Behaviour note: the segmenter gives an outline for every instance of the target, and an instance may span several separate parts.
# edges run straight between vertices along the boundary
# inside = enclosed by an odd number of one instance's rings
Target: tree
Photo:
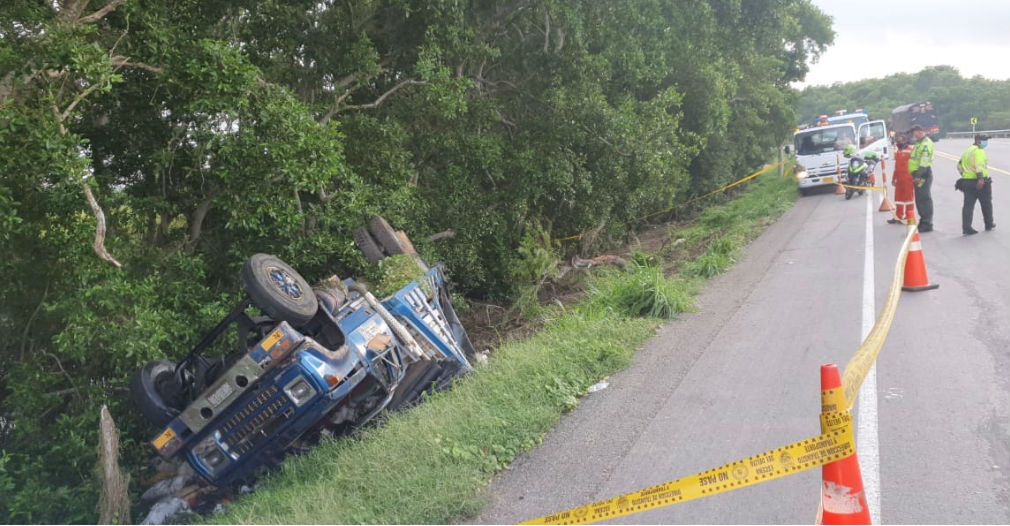
[[[111,0],[89,12],[86,0],[61,2],[19,2],[0,11],[0,59],[4,72],[0,86],[0,166],[5,176],[0,184],[5,274],[0,322],[6,334],[19,335],[0,344],[1,480],[4,522],[94,522],[96,488],[90,471],[95,461],[98,409],[105,402],[131,438],[124,440],[125,465],[137,472],[150,452],[140,438],[149,433],[126,404],[125,381],[145,360],[179,355],[179,346],[191,344],[237,294],[235,272],[243,257],[260,250],[291,256],[329,243],[352,226],[333,211],[342,196],[359,191],[342,158],[341,136],[335,123],[321,125],[290,91],[263,78],[235,46],[209,36],[220,19],[197,4]],[[306,261],[321,266],[351,251],[345,247]]]
[[[899,106],[915,102],[932,101],[936,107],[942,130],[966,131],[971,129],[970,118],[974,116],[980,119],[980,129],[1005,129],[1010,126],[1010,116],[1006,110],[1010,105],[1010,92],[1007,88],[1010,81],[989,80],[979,77],[965,79],[951,66],[926,67],[916,74],[897,74],[878,79],[871,79],[825,86],[809,86],[802,91],[799,101],[799,122],[813,122],[817,115],[833,111],[839,108],[864,108],[872,118],[889,119],[891,111]]]

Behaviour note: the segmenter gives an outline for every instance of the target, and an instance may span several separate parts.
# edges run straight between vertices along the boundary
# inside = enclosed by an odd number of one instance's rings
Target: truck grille
[[[260,441],[270,436],[272,429],[289,418],[294,414],[294,408],[290,407],[282,412],[283,407],[287,404],[287,398],[282,395],[278,396],[279,390],[277,386],[271,385],[260,393],[241,410],[234,415],[220,428],[223,444],[234,456],[241,456],[253,449]]]

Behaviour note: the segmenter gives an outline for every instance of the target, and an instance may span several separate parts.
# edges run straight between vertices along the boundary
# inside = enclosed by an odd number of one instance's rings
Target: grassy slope
[[[517,454],[536,445],[593,382],[627,366],[636,348],[655,333],[662,320],[631,316],[628,312],[669,317],[690,308],[689,296],[707,278],[723,271],[734,262],[738,250],[795,202],[795,183],[791,178],[779,179],[772,171],[731,202],[708,208],[689,228],[674,233],[685,241],[664,257],[684,259],[676,276],[665,278],[650,267],[636,267],[630,274],[608,273],[595,279],[589,299],[572,308],[554,311],[556,318],[539,334],[523,342],[507,344],[496,351],[490,361],[447,391],[408,411],[391,415],[353,437],[327,442],[303,457],[287,459],[280,470],[261,483],[255,492],[205,521],[223,523],[290,524],[345,523],[448,523],[477,514],[484,502],[484,489],[496,471],[506,466]]]

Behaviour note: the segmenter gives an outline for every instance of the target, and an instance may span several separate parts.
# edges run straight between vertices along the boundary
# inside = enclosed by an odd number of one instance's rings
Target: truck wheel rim
[[[295,279],[289,274],[282,269],[275,267],[268,267],[267,272],[270,282],[284,295],[295,300],[299,299],[303,296],[303,292]]]

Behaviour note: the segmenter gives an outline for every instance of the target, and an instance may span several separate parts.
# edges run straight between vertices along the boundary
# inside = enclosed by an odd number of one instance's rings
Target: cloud
[[[981,76],[992,79],[1010,79],[1010,3],[1005,0],[983,0],[967,3],[945,0],[889,1],[871,0],[811,0],[814,5],[833,18],[833,27],[836,33],[835,43],[812,65],[805,82],[799,86],[822,85],[881,77],[896,73],[915,73],[927,67],[945,65],[954,67],[965,77]]]

